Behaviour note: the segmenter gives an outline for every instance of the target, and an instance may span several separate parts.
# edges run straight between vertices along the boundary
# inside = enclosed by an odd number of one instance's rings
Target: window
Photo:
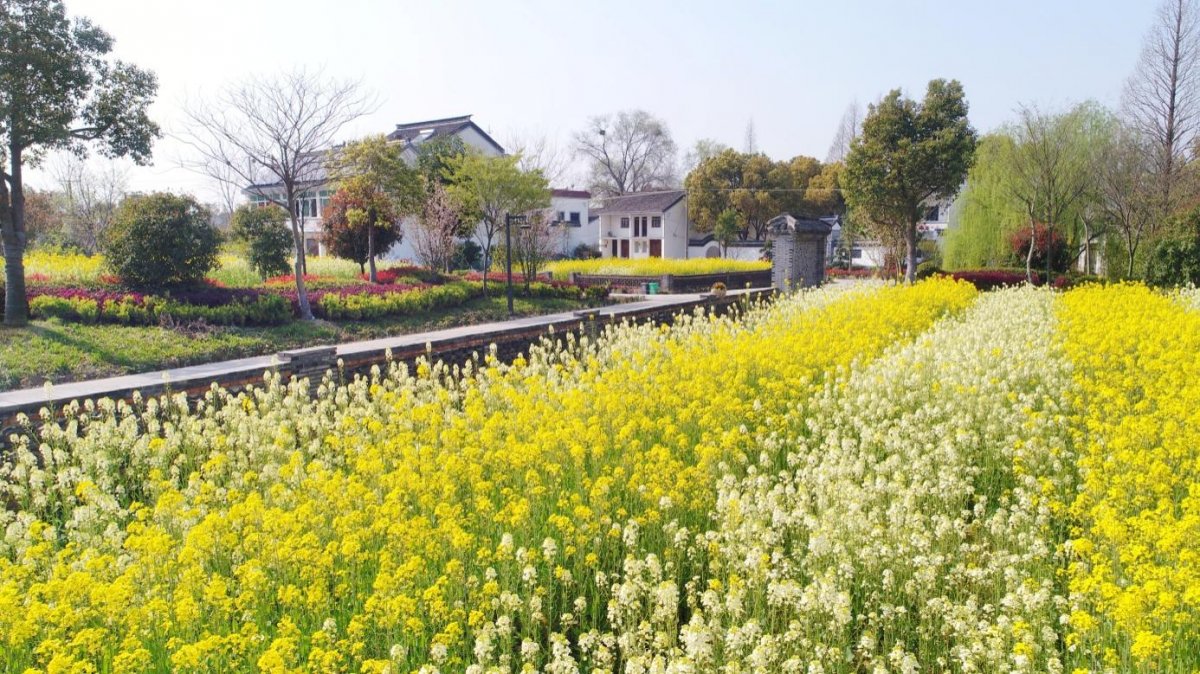
[[[320,190],[320,210],[318,214],[319,215],[327,209],[333,193],[331,190]]]
[[[318,217],[319,213],[318,208],[318,196],[312,193],[305,193],[297,199],[296,206],[296,213],[297,217],[306,218],[313,218]]]
[[[661,216],[653,216],[651,219],[651,227],[656,228],[660,228],[662,225],[662,220]]]
[[[581,216],[580,212],[570,212],[569,215],[568,221],[571,225],[576,227],[581,226]]]
[[[559,210],[556,215],[556,222],[565,222],[566,220],[565,212]]]
[[[929,222],[935,222],[940,220],[940,209],[938,205],[934,205],[928,209],[925,216],[925,220]]]
[[[624,229],[628,229],[630,225],[630,217],[622,217],[620,220],[620,227]]]
[[[861,259],[863,256],[863,252],[861,248],[853,248],[851,251],[851,259]]]

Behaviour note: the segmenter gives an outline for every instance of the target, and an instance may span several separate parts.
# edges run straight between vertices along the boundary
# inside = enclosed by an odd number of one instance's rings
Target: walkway
[[[205,388],[212,382],[233,382],[257,380],[268,370],[298,363],[314,354],[320,356],[321,372],[326,364],[340,359],[357,362],[373,359],[381,360],[385,352],[401,353],[429,347],[435,355],[502,340],[506,336],[543,334],[553,327],[557,333],[577,328],[582,318],[593,312],[597,318],[617,321],[679,311],[714,302],[707,295],[693,294],[623,296],[634,301],[578,312],[563,312],[341,344],[334,347],[315,347],[261,356],[127,375],[4,392],[0,392],[0,429],[19,412],[31,415],[44,405],[59,407],[73,400],[126,397],[139,390],[144,395],[154,395],[170,390],[195,390]],[[742,294],[761,294],[766,290],[731,290],[725,303]]]

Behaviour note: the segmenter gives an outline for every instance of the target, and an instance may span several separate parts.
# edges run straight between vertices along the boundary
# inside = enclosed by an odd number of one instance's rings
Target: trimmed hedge
[[[253,299],[238,299],[216,306],[186,303],[163,297],[130,295],[114,300],[103,300],[81,294],[73,295],[35,295],[30,300],[30,312],[34,319],[56,318],[65,321],[88,323],[106,323],[129,326],[153,325],[169,320],[180,322],[203,322],[214,325],[237,326],[261,326],[282,324],[292,320],[292,309],[288,301],[280,296],[265,294]]]

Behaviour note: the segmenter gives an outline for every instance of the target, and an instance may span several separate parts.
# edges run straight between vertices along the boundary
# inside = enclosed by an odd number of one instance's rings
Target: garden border
[[[717,282],[724,282],[729,289],[754,288],[769,288],[773,282],[771,268],[761,270],[720,272],[705,274],[682,275],[678,274],[646,275],[586,274],[575,272],[567,275],[567,281],[580,285],[609,285],[615,288],[639,288],[648,283],[659,283],[661,292],[668,293],[683,293],[706,292]]]
[[[432,357],[450,363],[460,363],[495,346],[497,358],[510,360],[547,335],[565,336],[569,332],[597,334],[603,325],[625,321],[669,321],[679,314],[705,306],[721,314],[737,303],[772,296],[774,288],[731,291],[727,296],[667,296],[587,310],[567,312],[362,341],[290,350],[270,355],[215,362],[193,366],[0,393],[0,446],[8,445],[8,434],[21,431],[16,419],[23,414],[36,424],[42,407],[58,411],[71,402],[106,398],[130,400],[136,391],[144,397],[183,392],[190,397],[202,396],[214,383],[233,391],[262,383],[264,373],[271,371],[290,377],[307,377],[316,382],[327,371],[341,369],[344,374],[364,373],[391,360],[411,363],[422,357]]]

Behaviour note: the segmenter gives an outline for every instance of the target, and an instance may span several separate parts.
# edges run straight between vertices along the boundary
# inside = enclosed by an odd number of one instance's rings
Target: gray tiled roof
[[[797,218],[787,213],[783,213],[768,221],[767,226],[769,230],[778,231],[785,228],[790,231],[822,233],[829,234],[833,225],[825,219],[803,218]]]
[[[590,212],[597,214],[641,213],[650,212],[664,212],[681,200],[686,196],[686,190],[665,190],[661,191],[632,193],[605,199],[600,207]]]
[[[481,128],[471,121],[471,114],[455,117],[400,124],[387,136],[388,140],[402,140],[415,145],[422,143],[433,137],[455,134],[468,127],[474,127],[479,134],[494,146],[500,153],[504,154],[504,149]]]

